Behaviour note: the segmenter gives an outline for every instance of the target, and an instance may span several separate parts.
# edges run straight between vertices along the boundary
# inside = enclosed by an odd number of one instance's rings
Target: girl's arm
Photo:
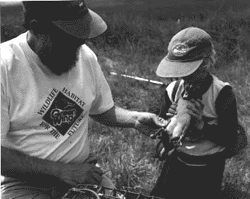
[[[225,86],[220,92],[216,100],[215,106],[218,117],[218,125],[211,125],[205,124],[204,129],[205,132],[209,140],[210,140],[217,144],[222,146],[229,147],[233,145],[236,139],[237,133],[238,123],[237,104],[234,92],[233,93],[232,87],[228,86]]]

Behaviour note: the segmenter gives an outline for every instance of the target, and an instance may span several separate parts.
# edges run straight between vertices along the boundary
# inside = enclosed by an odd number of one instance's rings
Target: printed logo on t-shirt
[[[41,126],[47,129],[47,130],[50,129],[50,133],[56,138],[63,136],[68,132],[69,135],[72,135],[75,131],[83,118],[82,114],[84,110],[83,111],[83,107],[85,103],[80,100],[80,98],[76,97],[76,95],[72,93],[65,88],[62,91],[62,92],[55,89],[52,90],[42,107],[39,111],[38,114],[43,115],[42,120],[43,118],[43,122],[39,125]]]

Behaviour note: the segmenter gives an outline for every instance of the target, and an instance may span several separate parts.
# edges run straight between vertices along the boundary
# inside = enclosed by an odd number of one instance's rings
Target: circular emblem
[[[176,44],[174,47],[173,45],[172,51],[173,55],[179,57],[183,56],[184,55],[188,52],[189,48],[186,44],[182,43],[180,43]]]

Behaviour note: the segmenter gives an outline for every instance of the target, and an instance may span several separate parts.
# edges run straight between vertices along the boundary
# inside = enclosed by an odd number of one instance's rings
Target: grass
[[[238,105],[239,117],[249,136],[250,134],[250,66],[249,61],[250,55],[249,51],[250,45],[250,10],[244,12],[238,12],[230,11],[216,15],[204,17],[197,16],[187,17],[182,17],[178,20],[170,18],[156,16],[151,13],[144,14],[101,12],[101,16],[107,21],[109,28],[105,34],[97,38],[92,40],[88,43],[98,56],[106,77],[111,87],[116,104],[124,108],[141,111],[148,111],[153,109],[158,106],[160,102],[161,90],[159,86],[152,85],[127,79],[109,74],[110,71],[114,71],[162,81],[163,80],[155,76],[155,70],[157,65],[167,52],[167,46],[170,39],[175,33],[184,28],[190,26],[196,26],[204,29],[214,38],[218,59],[217,66],[213,69],[213,73],[223,80],[229,82],[233,87],[236,94]],[[99,163],[118,188],[129,187],[133,190],[139,191],[148,194],[153,187],[159,174],[161,163],[154,159],[155,146],[158,143],[132,129],[109,128],[90,120],[89,132],[91,143],[91,151],[100,159]],[[246,199],[250,197],[250,147],[248,146],[242,153],[228,160],[226,166],[223,179],[222,190],[224,198]],[[9,12],[2,15],[1,32],[1,38],[2,42],[12,38],[26,30],[22,28],[22,17],[16,12],[11,13]]]

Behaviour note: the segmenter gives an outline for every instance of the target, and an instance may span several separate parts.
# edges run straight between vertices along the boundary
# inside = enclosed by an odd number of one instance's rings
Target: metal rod
[[[119,76],[117,75],[124,77],[134,79],[138,81],[141,81],[150,83],[160,85],[165,85],[165,83],[159,81],[147,79],[135,76],[127,75],[123,74],[119,74],[115,72],[110,72],[111,75],[115,75]]]

